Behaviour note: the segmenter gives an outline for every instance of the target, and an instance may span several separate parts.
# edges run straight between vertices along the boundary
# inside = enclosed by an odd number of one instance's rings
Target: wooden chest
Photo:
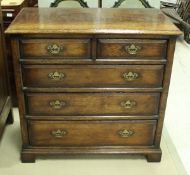
[[[4,30],[6,30],[11,23],[15,18],[22,8],[26,7],[27,5],[27,1],[25,0],[2,0],[1,5],[2,9],[3,21],[4,26]],[[8,68],[8,76],[10,84],[10,92],[12,103],[14,107],[17,107],[16,87],[15,82],[14,74],[12,57],[10,40],[9,36],[5,35],[6,49],[6,53]]]
[[[21,156],[22,162],[34,162],[37,155],[98,154],[141,154],[146,156],[148,161],[153,161],[157,162],[161,160],[160,142],[172,66],[176,36],[180,34],[179,30],[173,25],[168,20],[159,10],[153,9],[41,9],[33,9],[27,8],[21,12],[6,32],[11,35],[11,38],[18,97],[23,145]]]
[[[1,3],[3,19],[4,29],[5,31],[11,23],[22,9],[22,8],[30,6],[31,7],[33,7],[35,3],[36,5],[36,0],[2,0]],[[5,36],[6,48],[6,53],[8,68],[8,76],[10,84],[10,93],[13,107],[17,107],[18,105],[17,103],[16,88],[14,74],[13,65],[13,61],[12,57],[11,48],[10,39],[8,35]]]
[[[0,5],[0,140],[3,133],[4,128],[6,123],[10,123],[9,124],[13,123],[13,120],[11,110],[12,104],[9,92],[8,80],[7,69],[7,63],[5,51],[5,44],[3,28],[3,23],[1,7]]]

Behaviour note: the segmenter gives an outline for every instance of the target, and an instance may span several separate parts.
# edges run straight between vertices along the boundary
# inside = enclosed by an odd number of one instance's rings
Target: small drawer
[[[155,132],[156,124],[155,120],[150,121],[149,120],[145,121],[87,121],[28,121],[29,129],[29,138],[31,146],[152,146],[153,144]]]
[[[166,55],[167,44],[166,40],[158,40],[138,39],[99,39],[98,42],[98,58],[101,59],[108,59],[106,58],[113,59],[161,59],[165,59]]]
[[[27,93],[26,98],[28,106],[27,107],[27,111],[29,115],[47,116],[51,116],[58,115],[58,116],[65,115],[70,115],[74,116],[81,115],[140,115],[138,116],[145,115],[154,115],[158,114],[158,108],[160,93]]]
[[[59,65],[55,66],[51,65],[23,65],[23,85],[26,87],[104,87],[102,88],[109,87],[113,87],[146,88],[151,88],[162,87],[163,74],[164,66],[162,65],[129,65],[100,65],[96,66],[92,65],[85,65],[87,66],[77,65],[70,66],[64,65]]]
[[[22,58],[52,58],[77,59],[89,59],[91,56],[91,44],[90,39],[22,39],[20,42],[21,50],[21,54]]]

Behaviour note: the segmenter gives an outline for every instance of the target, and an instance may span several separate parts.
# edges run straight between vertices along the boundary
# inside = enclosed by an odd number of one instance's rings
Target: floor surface
[[[182,162],[183,163],[188,175],[190,175],[190,129],[189,131],[190,123],[190,44],[187,44],[183,39],[183,37],[179,37],[177,42],[176,47],[173,66],[170,88],[169,92],[165,118],[165,125],[171,138],[177,152]]]

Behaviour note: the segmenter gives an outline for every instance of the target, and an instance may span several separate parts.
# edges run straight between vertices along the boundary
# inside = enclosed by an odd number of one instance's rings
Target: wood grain
[[[71,122],[61,121],[57,122],[53,121],[29,121],[29,128],[30,142],[32,146],[115,146],[150,146],[153,144],[154,132],[155,134],[156,120],[150,121],[135,121],[137,122],[129,121],[119,121],[115,122],[111,121],[112,122],[106,121],[96,121],[90,122],[86,121],[80,122]],[[121,137],[118,132],[125,130],[130,130],[134,132],[134,134],[128,137]],[[52,135],[52,131],[58,131],[56,130],[66,131],[67,133],[62,137],[57,138]]]
[[[99,39],[98,42],[98,58],[103,59],[109,58],[112,59],[119,59],[117,58],[124,59],[130,59],[134,58],[139,59],[144,59],[142,58],[151,59],[159,58],[161,59],[165,58],[166,54],[167,41],[165,40],[151,40],[143,39],[145,40],[137,39]],[[130,54],[126,48],[131,46],[133,45],[136,47],[140,47],[140,49],[134,54]]]
[[[153,66],[145,65],[103,65],[99,66],[95,65],[88,65],[84,66],[76,65],[68,66],[70,65],[55,65],[57,66],[51,65],[23,65],[23,85],[26,87],[42,87],[46,88],[51,87],[57,88],[70,87],[99,87],[112,87],[141,88],[151,88],[162,87],[162,82],[164,67],[163,65],[151,65]],[[56,72],[59,74],[63,74],[64,77],[59,80],[50,79],[49,74],[54,73]],[[138,74],[138,77],[131,81],[127,80],[124,76],[125,74],[129,74],[130,72]]]
[[[41,33],[48,34],[97,34],[145,34],[170,35],[177,35],[182,34],[170,21],[160,10],[152,9],[95,9],[80,8],[76,9],[66,9],[62,10],[61,8],[25,8],[18,16],[7,31],[7,33],[18,34],[37,34]]]
[[[46,93],[32,93],[30,94],[26,94],[27,101],[26,102],[28,105],[28,113],[32,115],[76,115],[74,116],[81,115],[154,115],[158,113],[159,93],[101,93],[52,93],[54,94]],[[59,109],[53,108],[50,103],[57,100],[66,104]],[[126,108],[120,103],[128,101],[129,99],[131,102],[135,101],[136,105],[130,108]]]
[[[20,43],[21,50],[21,54],[23,58],[30,58],[34,57],[36,58],[40,57],[44,58],[63,58],[67,59],[72,58],[78,59],[83,58],[90,58],[91,56],[91,44],[90,39],[30,39],[26,40],[22,39]],[[51,45],[55,45],[62,48],[62,49],[59,53],[55,54],[53,54],[46,48]]]

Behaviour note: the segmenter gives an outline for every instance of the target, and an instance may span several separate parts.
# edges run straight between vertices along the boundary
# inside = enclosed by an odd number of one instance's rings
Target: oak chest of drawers
[[[11,36],[18,97],[23,145],[21,156],[22,162],[34,162],[37,155],[97,154],[141,154],[146,156],[148,161],[160,161],[161,157],[160,141],[173,60],[176,36],[181,33],[176,29],[159,10],[151,9],[39,9],[27,8],[22,11],[6,32]]]

